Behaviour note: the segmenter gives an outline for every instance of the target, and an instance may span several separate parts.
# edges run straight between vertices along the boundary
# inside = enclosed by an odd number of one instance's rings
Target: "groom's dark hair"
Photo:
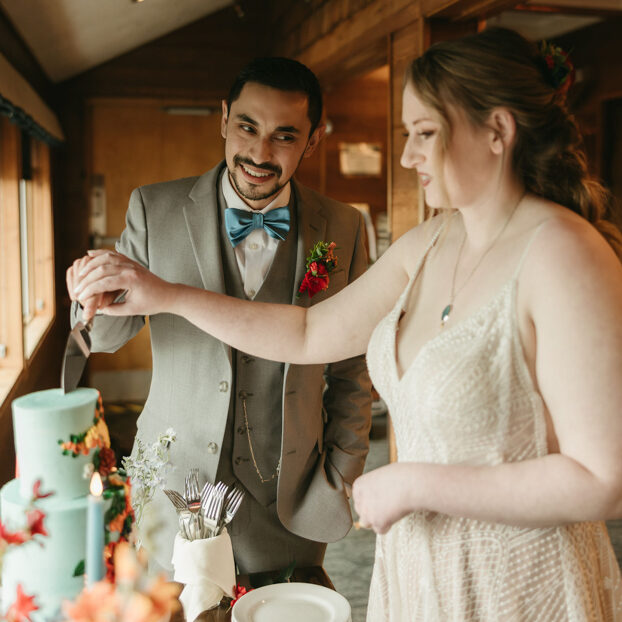
[[[301,63],[292,59],[281,57],[264,57],[254,59],[242,69],[233,82],[227,98],[227,108],[230,112],[232,103],[237,100],[244,86],[249,81],[283,91],[294,92],[301,92],[307,96],[308,104],[308,117],[311,123],[310,136],[318,125],[322,116],[322,93],[317,77],[310,69]]]

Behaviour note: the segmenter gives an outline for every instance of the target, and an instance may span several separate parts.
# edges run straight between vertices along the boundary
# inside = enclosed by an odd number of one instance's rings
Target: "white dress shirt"
[[[255,229],[234,248],[235,255],[246,295],[249,299],[253,299],[261,287],[274,259],[278,246],[282,241],[272,237],[263,229]],[[227,209],[234,208],[264,214],[273,209],[288,205],[291,193],[291,187],[289,181],[282,189],[272,202],[261,210],[252,210],[236,192],[231,182],[226,168],[222,175],[221,185]]]

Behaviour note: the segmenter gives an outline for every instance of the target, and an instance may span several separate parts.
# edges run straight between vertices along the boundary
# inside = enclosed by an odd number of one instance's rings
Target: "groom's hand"
[[[85,305],[94,300],[99,300],[98,307],[106,315],[124,316],[131,315],[152,315],[166,310],[168,302],[173,295],[174,285],[159,278],[142,265],[118,252],[106,250],[88,251],[88,261],[84,262],[77,275],[77,283],[73,290],[73,294],[81,304]],[[115,303],[115,298],[121,292],[126,292],[123,302]]]
[[[87,255],[75,260],[71,266],[66,270],[66,283],[69,296],[72,301],[78,301],[82,308],[82,320],[85,322],[89,321],[95,314],[99,310],[112,303],[116,296],[116,292],[105,293],[94,295],[90,297],[79,300],[76,290],[88,263],[92,260],[91,255]]]

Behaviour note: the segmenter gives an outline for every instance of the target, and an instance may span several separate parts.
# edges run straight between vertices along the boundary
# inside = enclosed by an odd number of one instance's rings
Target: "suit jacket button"
[[[207,451],[212,454],[213,454],[217,453],[218,449],[218,445],[214,442],[209,442],[207,446]]]
[[[236,465],[239,465],[242,460],[243,459],[239,456],[237,457],[236,457],[234,461]]]
[[[219,390],[220,392],[224,392],[228,391],[229,385],[227,381],[221,381],[219,384]]]

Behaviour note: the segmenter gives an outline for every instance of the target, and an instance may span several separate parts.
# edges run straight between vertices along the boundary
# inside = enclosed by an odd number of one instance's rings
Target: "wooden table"
[[[290,582],[302,582],[315,584],[327,587],[334,590],[335,589],[330,579],[322,567],[295,568]],[[197,619],[202,622],[231,622],[230,599],[226,598],[219,607],[202,613]],[[237,578],[238,584],[250,588],[252,584],[260,584],[267,583],[266,578],[271,577],[271,573],[259,573],[255,575],[239,575]],[[183,614],[180,612],[171,618],[171,622],[184,622]]]

